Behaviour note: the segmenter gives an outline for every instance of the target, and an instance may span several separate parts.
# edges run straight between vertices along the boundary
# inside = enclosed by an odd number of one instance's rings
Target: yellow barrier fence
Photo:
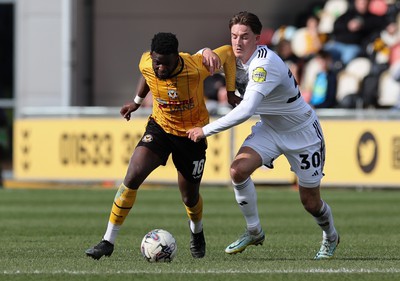
[[[13,173],[16,180],[91,181],[122,180],[134,147],[143,134],[147,118],[136,118],[128,122],[115,118],[46,118],[15,120],[14,127]],[[325,170],[324,185],[343,186],[365,185],[378,186],[400,186],[400,120],[321,120],[325,135],[327,151]],[[232,129],[208,138],[207,160],[203,180],[203,184],[230,184],[229,169],[232,158],[249,132],[256,119],[251,119],[243,124]],[[257,170],[252,177],[256,183],[269,184],[292,184],[297,181],[285,158],[282,156],[275,161],[273,170],[264,167]],[[173,162],[169,160],[166,166],[156,169],[145,182],[149,183],[175,184],[177,177]]]

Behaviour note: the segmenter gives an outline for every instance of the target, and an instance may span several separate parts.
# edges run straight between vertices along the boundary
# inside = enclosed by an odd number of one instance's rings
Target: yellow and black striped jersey
[[[143,54],[139,64],[139,68],[149,87],[153,97],[153,105],[152,116],[159,125],[168,133],[179,136],[186,136],[186,131],[191,128],[196,127],[202,127],[209,123],[209,115],[205,103],[203,92],[203,81],[211,74],[203,64],[201,54],[197,54],[179,53],[180,59],[177,69],[180,73],[169,79],[161,79],[157,78],[152,67],[152,61],[149,51]],[[235,91],[235,78],[236,64],[234,55],[230,46],[223,46],[214,50],[214,51],[220,58],[225,71],[227,91]]]

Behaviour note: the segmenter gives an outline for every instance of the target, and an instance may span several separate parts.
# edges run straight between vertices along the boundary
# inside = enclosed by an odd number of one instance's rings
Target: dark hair
[[[179,43],[177,38],[175,34],[169,33],[160,32],[160,33],[155,34],[151,42],[151,52],[155,52],[159,54],[165,55],[174,54],[178,54],[178,49]]]
[[[254,14],[246,11],[242,11],[234,15],[231,19],[229,23],[229,26],[230,30],[233,25],[238,24],[249,26],[254,34],[259,35],[261,34],[262,29],[262,25],[258,17]]]
[[[316,54],[316,56],[318,56],[322,58],[323,59],[332,59],[332,57],[331,53],[330,53],[327,51],[323,50],[319,50]]]

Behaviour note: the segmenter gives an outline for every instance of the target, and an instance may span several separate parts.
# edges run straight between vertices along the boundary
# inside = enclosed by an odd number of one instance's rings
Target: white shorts
[[[261,157],[264,165],[273,169],[273,161],[283,154],[289,162],[292,171],[297,175],[299,186],[313,188],[319,186],[323,175],[323,171],[325,160],[325,144],[322,130],[317,117],[309,119],[306,125],[294,131],[284,132],[277,132],[270,127],[261,122],[256,123],[252,128],[252,133],[247,137],[242,146],[250,147],[258,153]]]

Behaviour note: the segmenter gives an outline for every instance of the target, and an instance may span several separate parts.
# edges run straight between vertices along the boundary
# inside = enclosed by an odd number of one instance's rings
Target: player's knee
[[[194,206],[194,201],[190,199],[190,197],[183,195],[182,197],[182,201],[185,206],[190,207]]]
[[[239,183],[245,181],[249,176],[247,172],[242,169],[241,170],[241,165],[238,165],[234,163],[231,166],[230,171],[230,175],[233,182]]]
[[[134,167],[136,168],[129,167],[127,171],[126,175],[123,182],[124,182],[125,186],[126,186],[131,189],[138,189],[146,177],[141,171],[140,167]]]

